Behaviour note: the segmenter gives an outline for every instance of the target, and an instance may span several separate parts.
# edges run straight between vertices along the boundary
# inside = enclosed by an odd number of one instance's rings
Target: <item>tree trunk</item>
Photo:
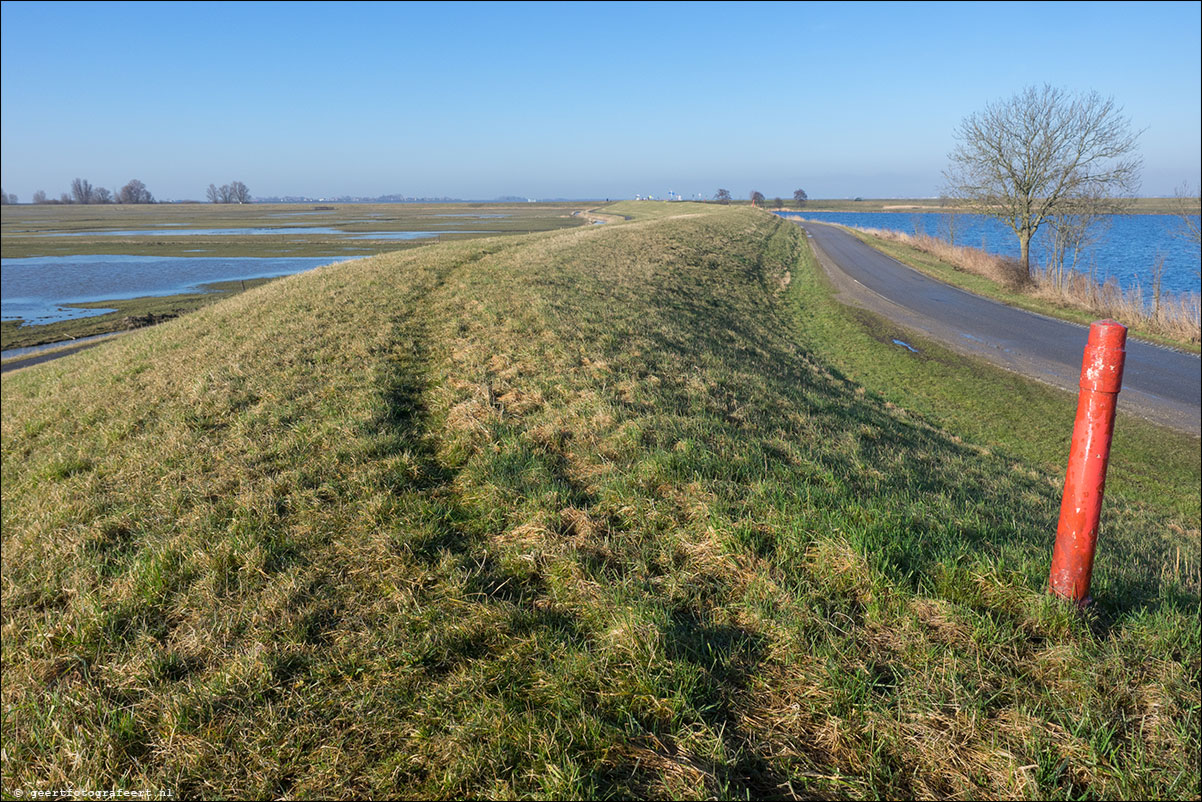
[[[1031,234],[1029,231],[1021,230],[1017,233],[1020,241],[1020,260],[1029,278],[1031,276],[1030,261],[1030,246]]]

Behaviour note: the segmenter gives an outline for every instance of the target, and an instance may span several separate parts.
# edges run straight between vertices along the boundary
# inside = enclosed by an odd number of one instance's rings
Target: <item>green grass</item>
[[[794,286],[791,298],[797,306],[807,344],[850,379],[878,393],[883,401],[921,412],[949,430],[977,442],[1000,445],[1025,460],[1054,470],[1066,462],[1077,400],[1075,395],[959,354],[869,312],[836,304],[828,281],[807,250],[805,273],[819,276],[820,280]],[[1202,479],[1198,438],[1154,424],[1135,415],[1120,413],[1116,426],[1111,468],[1107,481],[1107,492],[1120,492],[1197,518],[1200,513],[1199,483]],[[913,253],[878,246],[897,258],[906,257],[908,264]],[[989,280],[961,273],[968,288]],[[917,354],[892,343],[897,337],[917,348]],[[931,270],[932,275],[943,277],[944,271]]]
[[[445,243],[289,276],[145,332],[3,377],[3,788],[157,788],[197,797],[829,797],[1186,798],[1198,793],[1199,546],[1197,517],[1169,491],[1119,486],[1109,496],[1092,610],[1082,616],[1043,593],[1058,502],[1058,470],[985,438],[951,433],[938,403],[930,413],[889,402],[873,385],[892,362],[852,380],[833,337],[872,337],[828,301],[797,228],[756,210],[703,208],[704,213],[524,236]]]

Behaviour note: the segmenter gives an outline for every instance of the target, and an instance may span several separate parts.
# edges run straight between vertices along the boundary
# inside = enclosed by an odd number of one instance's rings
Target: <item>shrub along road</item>
[[[934,280],[861,242],[836,227],[807,221],[802,227],[811,236],[818,259],[838,290],[840,299],[882,315],[900,325],[932,337],[961,352],[982,357],[1006,368],[1076,393],[1086,332],[1082,326],[1008,306]],[[1149,419],[1196,435],[1201,434],[1202,373],[1198,357],[1132,339],[1128,344],[1120,406]]]

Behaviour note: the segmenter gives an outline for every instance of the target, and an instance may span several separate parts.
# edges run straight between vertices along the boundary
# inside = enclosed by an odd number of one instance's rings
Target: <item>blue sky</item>
[[[1202,146],[1202,20],[1200,3],[806,3],[334,4],[312,3],[4,3],[2,13],[0,149],[3,188],[26,202],[38,188],[56,197],[78,176],[112,189],[138,177],[160,198],[202,198],[206,185],[242,179],[256,195],[373,195],[602,198],[667,193],[712,196],[717,188],[786,196],[800,186],[813,197],[904,197],[936,195],[958,122],[987,103],[1041,83],[1113,96],[1142,135],[1143,195],[1169,194],[1185,180],[1198,187]]]

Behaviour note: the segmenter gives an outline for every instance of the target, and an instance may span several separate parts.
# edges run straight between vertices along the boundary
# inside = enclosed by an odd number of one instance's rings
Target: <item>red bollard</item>
[[[1117,396],[1121,387],[1127,330],[1123,325],[1108,319],[1092,323],[1084,353],[1080,383],[1080,392],[1049,579],[1050,592],[1085,606],[1092,602],[1089,593],[1105,479],[1114,425]]]

